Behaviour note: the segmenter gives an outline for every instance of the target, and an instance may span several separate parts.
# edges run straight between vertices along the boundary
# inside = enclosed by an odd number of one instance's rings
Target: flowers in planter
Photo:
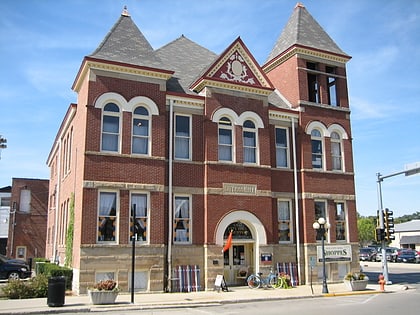
[[[287,274],[283,272],[280,272],[278,275],[278,282],[276,287],[283,288],[283,289],[287,289],[292,288],[291,279],[290,275]]]
[[[349,273],[345,276],[344,280],[354,281],[361,280],[369,280],[369,278],[364,273],[360,272],[352,272],[354,273]]]
[[[109,280],[102,280],[98,282],[94,285],[93,290],[98,291],[106,291],[119,292],[119,288],[116,281],[112,279],[107,279]]]

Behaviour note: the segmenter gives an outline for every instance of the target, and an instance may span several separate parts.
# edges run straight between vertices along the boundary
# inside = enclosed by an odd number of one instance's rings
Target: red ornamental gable
[[[259,81],[249,67],[242,56],[238,51],[234,51],[225,63],[219,69],[212,77],[215,79],[224,80],[236,83],[246,84],[256,86],[262,86]]]

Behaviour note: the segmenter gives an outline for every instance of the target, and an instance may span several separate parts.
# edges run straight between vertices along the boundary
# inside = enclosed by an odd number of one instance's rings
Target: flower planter
[[[348,289],[352,291],[359,291],[366,290],[367,285],[368,283],[368,279],[364,280],[344,280],[344,282]]]
[[[101,304],[111,304],[115,303],[115,301],[118,295],[118,292],[114,291],[102,291],[88,290],[88,292],[91,302],[96,305]]]

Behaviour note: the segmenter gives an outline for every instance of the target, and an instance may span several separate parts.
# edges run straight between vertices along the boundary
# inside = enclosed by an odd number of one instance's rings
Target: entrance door
[[[234,244],[228,250],[224,252],[224,276],[226,281],[228,285],[244,285],[246,278],[250,273],[251,257],[252,248],[252,244]]]

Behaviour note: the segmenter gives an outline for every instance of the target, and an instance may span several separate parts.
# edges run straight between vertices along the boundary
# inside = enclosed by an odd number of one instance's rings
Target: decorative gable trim
[[[191,89],[199,93],[204,87],[209,86],[260,94],[267,95],[271,93],[274,89],[270,81],[239,37],[221,54],[214,64],[210,66],[206,72],[196,81],[191,85]]]

